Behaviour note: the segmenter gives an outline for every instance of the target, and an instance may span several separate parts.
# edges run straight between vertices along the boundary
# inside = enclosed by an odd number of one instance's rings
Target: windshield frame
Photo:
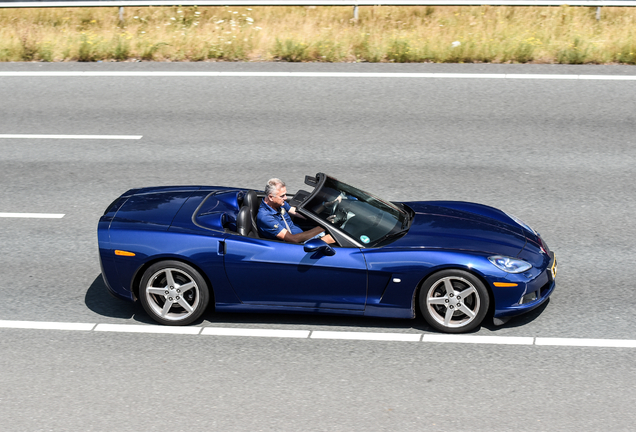
[[[356,187],[352,186],[324,173],[319,173],[314,177],[306,177],[305,182],[307,185],[314,186],[314,190],[301,202],[297,204],[297,210],[306,216],[318,222],[329,231],[337,233],[338,236],[346,238],[347,241],[360,248],[368,248],[377,247],[386,244],[389,237],[393,241],[408,231],[411,219],[409,212],[393,203]],[[356,199],[366,203],[385,214],[388,214],[396,218],[397,222],[395,226],[388,232],[377,239],[368,243],[363,243],[354,238],[346,231],[327,221],[311,210],[306,206],[310,203],[321,193],[327,184],[331,186],[337,186],[336,190],[348,193],[356,197]]]

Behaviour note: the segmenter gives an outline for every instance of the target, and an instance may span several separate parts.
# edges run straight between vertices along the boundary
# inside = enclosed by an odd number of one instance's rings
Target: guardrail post
[[[124,18],[124,8],[125,7],[121,6],[119,8],[119,20],[120,24],[123,24]]]
[[[358,5],[355,5],[354,8],[353,14],[353,18],[354,20],[358,20],[359,13],[358,10]]]
[[[596,14],[596,20],[599,21],[600,21],[601,15],[601,7],[599,7],[601,6],[597,7]]]

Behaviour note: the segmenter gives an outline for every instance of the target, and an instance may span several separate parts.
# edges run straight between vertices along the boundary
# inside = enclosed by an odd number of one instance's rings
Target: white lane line
[[[66,214],[56,214],[36,213],[0,213],[0,217],[7,218],[63,218]]]
[[[385,333],[355,332],[323,331],[313,331],[310,337],[312,339],[362,340],[377,341],[400,341],[404,342],[408,341],[415,342],[419,342],[422,336],[419,334]]]
[[[636,348],[636,340],[616,339],[556,338],[464,335],[396,333],[327,331],[235,328],[203,327],[177,327],[154,325],[110,324],[54,322],[0,320],[0,329],[70,330],[78,331],[133,333],[172,334],[253,337],[289,338],[335,340],[395,341],[404,342],[455,343],[465,344],[530,345],[561,347],[628,348]]]
[[[233,328],[227,328],[205,327],[200,334],[204,335],[225,336],[240,336],[263,337],[292,338],[308,338],[310,333],[309,331],[301,330],[287,330],[265,329],[255,329]]]
[[[534,339],[533,337],[517,337],[495,336],[462,335],[461,335],[424,334],[423,342],[453,343],[476,344],[490,344],[513,345],[533,345]]]
[[[142,138],[142,135],[57,135],[35,134],[0,134],[0,139],[72,139],[95,140],[138,140]]]
[[[137,333],[173,334],[186,334],[195,335],[201,333],[201,327],[176,327],[153,325],[139,325],[117,324],[98,324],[94,330],[100,332],[114,332]]]
[[[549,346],[554,346],[585,347],[598,347],[621,348],[636,348],[636,340],[601,339],[557,338],[549,338],[537,337],[535,343],[536,345]]]
[[[486,74],[464,73],[371,73],[349,72],[215,72],[211,71],[205,72],[180,72],[176,71],[152,72],[92,71],[62,71],[58,72],[26,71],[0,71],[0,77],[289,77],[312,78],[430,78],[453,79],[523,79],[546,80],[608,80],[613,81],[636,80],[636,75],[571,75],[549,74]]]
[[[90,331],[95,328],[96,324],[92,323],[77,323],[55,322],[18,321],[0,320],[0,328],[27,329],[50,330],[69,330]]]

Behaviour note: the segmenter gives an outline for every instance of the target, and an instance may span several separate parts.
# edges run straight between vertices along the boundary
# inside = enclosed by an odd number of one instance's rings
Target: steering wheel
[[[346,197],[344,193],[341,193],[332,201],[329,202],[334,204],[332,204],[331,213],[332,215],[336,214],[336,212],[343,199],[346,199]]]
[[[339,196],[334,199],[331,203],[333,203],[330,211],[331,215],[326,218],[329,222],[339,227],[341,227],[346,223],[348,219],[353,216],[353,213],[350,214],[350,212],[342,206],[340,206],[344,197],[344,194],[340,194]]]
[[[331,214],[334,215],[335,215],[339,206],[340,202],[337,198],[333,201],[334,203],[331,209]]]
[[[338,227],[342,226],[343,223],[346,222],[347,218],[347,212],[343,211],[342,210],[338,211],[334,209],[333,213],[332,215],[327,217],[327,221]]]

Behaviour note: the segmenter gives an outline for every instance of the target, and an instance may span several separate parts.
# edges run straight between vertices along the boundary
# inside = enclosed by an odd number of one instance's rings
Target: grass
[[[188,61],[387,62],[490,63],[562,63],[566,64],[611,63],[636,64],[636,8],[603,8],[601,21],[596,21],[596,8],[570,7],[491,7],[487,6],[439,7],[426,6],[401,7],[360,7],[358,20],[353,20],[353,7],[169,7],[125,8],[125,20],[119,23],[118,8],[70,8],[0,9],[0,61]]]

